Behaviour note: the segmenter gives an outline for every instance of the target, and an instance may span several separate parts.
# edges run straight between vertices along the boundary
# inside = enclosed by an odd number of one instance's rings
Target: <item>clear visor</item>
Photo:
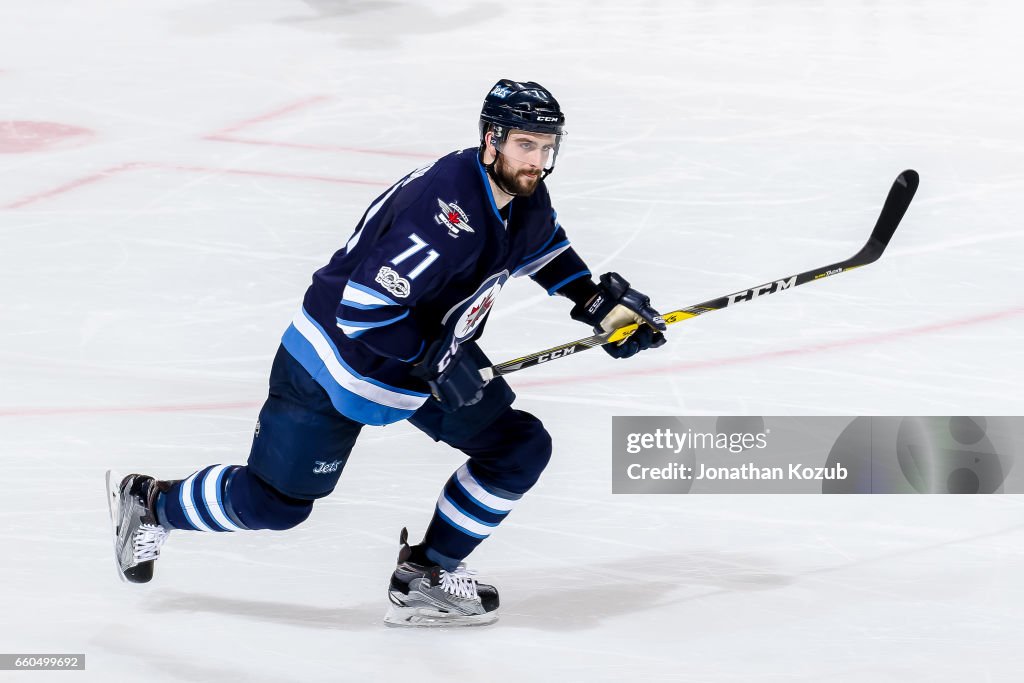
[[[516,166],[533,167],[539,170],[553,170],[561,136],[552,134],[527,133],[516,130],[510,132],[500,147],[500,152],[510,160],[516,162]]]

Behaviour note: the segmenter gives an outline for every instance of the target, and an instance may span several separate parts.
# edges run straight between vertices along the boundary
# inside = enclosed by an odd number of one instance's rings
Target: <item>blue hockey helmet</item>
[[[479,121],[480,140],[482,145],[486,134],[491,129],[500,142],[511,128],[536,133],[553,134],[559,137],[565,134],[563,129],[565,118],[557,101],[549,91],[536,82],[519,82],[506,79],[501,79],[494,85],[485,98]]]
[[[479,119],[480,156],[482,162],[487,132],[493,133],[492,143],[497,153],[501,153],[509,131],[516,130],[541,134],[554,134],[555,141],[543,166],[542,180],[553,172],[561,138],[565,135],[564,126],[565,118],[557,101],[550,92],[538,83],[532,81],[524,82],[501,79],[494,85],[485,98]],[[517,195],[499,179],[495,170],[496,156],[494,161],[485,165],[487,172],[503,191],[512,196]]]

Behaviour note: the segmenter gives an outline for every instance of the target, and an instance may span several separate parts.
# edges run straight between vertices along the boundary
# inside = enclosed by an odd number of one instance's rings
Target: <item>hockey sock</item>
[[[160,523],[167,528],[217,532],[262,529],[281,530],[291,528],[306,520],[312,509],[312,501],[292,498],[278,491],[250,472],[247,466],[212,465],[171,486],[169,490],[160,494],[157,500],[156,511]]]
[[[426,555],[430,560],[448,571],[454,571],[460,562],[480,544],[508,514],[522,495],[501,490],[494,486],[485,484],[474,476],[467,462],[455,472],[446,484],[437,502],[434,514],[423,540]]]

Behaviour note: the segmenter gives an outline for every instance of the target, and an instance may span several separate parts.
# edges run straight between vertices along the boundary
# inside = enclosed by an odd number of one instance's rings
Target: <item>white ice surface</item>
[[[148,681],[1017,681],[1024,667],[1023,508],[1019,497],[611,496],[611,415],[678,414],[1023,414],[1022,325],[1020,196],[1024,183],[1021,11],[1009,1],[803,2],[360,2],[349,0],[155,0],[134,3],[7,0],[0,7],[0,122],[55,122],[93,131],[45,150],[0,156],[0,652],[86,652],[86,672],[3,674],[5,680]],[[555,438],[556,454],[543,480],[471,561],[502,590],[502,620],[484,630],[428,632],[384,628],[385,590],[401,525],[422,532],[440,486],[461,459],[405,425],[366,430],[334,495],[318,503],[310,522],[286,534],[172,535],[150,586],[121,585],[112,567],[101,476],[108,466],[179,478],[210,462],[244,462],[273,352],[313,272],[343,243],[367,204],[383,187],[429,158],[475,142],[478,105],[491,82],[506,77],[538,80],[556,93],[568,115],[568,137],[550,186],[561,221],[596,272],[618,269],[664,308],[682,307],[848,256],[865,240],[892,179],[906,167],[921,172],[921,188],[886,256],[870,268],[675,326],[667,347],[625,362],[596,351],[514,375],[520,407],[541,416]],[[507,287],[489,325],[484,349],[499,361],[584,335],[564,305],[525,281]]]

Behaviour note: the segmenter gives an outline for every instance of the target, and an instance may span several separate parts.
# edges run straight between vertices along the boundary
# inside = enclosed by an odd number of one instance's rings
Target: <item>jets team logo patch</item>
[[[397,298],[407,298],[411,291],[409,281],[387,266],[382,266],[375,277],[375,281],[391,294]]]
[[[455,203],[447,203],[438,198],[438,204],[441,210],[440,214],[436,215],[435,220],[439,225],[443,225],[448,228],[450,236],[457,238],[462,231],[472,233],[476,232],[468,223],[468,217],[464,210]]]
[[[454,334],[455,339],[460,342],[472,336],[488,315],[504,283],[507,279],[507,274],[503,273],[491,278],[483,284],[474,296],[470,298],[456,314],[459,317],[455,319]]]
[[[483,298],[473,303],[465,315],[458,329],[464,334],[466,330],[473,331],[488,313],[494,302],[496,291],[492,290],[485,293]]]

